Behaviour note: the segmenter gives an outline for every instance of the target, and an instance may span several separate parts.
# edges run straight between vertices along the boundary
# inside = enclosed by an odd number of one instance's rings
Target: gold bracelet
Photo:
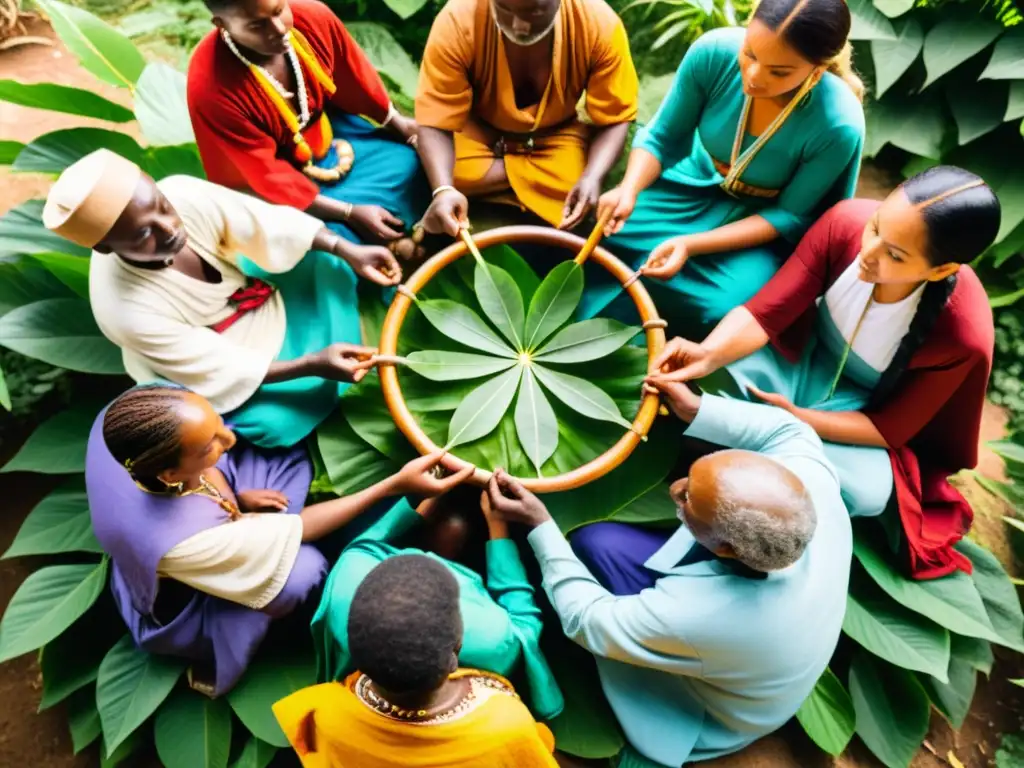
[[[348,202],[343,205],[347,206],[344,211],[342,215],[342,221],[346,222],[349,221],[354,209],[354,204]]]

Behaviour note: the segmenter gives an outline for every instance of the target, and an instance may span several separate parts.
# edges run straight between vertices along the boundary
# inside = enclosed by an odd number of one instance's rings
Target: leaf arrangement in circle
[[[473,269],[472,287],[483,317],[468,305],[444,298],[417,300],[417,306],[430,325],[446,338],[473,351],[420,349],[407,355],[408,366],[417,374],[435,383],[485,379],[463,395],[448,424],[446,450],[478,440],[497,430],[510,410],[518,444],[540,476],[542,466],[555,454],[559,444],[559,424],[550,397],[585,418],[614,423],[628,430],[630,426],[613,398],[598,386],[552,366],[591,363],[616,353],[642,330],[605,317],[570,323],[581,298],[584,280],[582,268],[572,260],[558,264],[538,285],[527,303],[520,288],[521,276],[478,257]]]

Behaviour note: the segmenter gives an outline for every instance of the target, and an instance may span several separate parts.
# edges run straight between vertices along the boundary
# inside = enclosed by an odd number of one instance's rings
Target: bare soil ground
[[[73,757],[64,716],[60,708],[36,714],[42,686],[38,667],[32,655],[0,665],[0,768],[87,768],[100,763],[95,748]],[[927,740],[911,768],[959,768],[989,768],[1001,733],[1019,731],[1024,723],[1024,690],[1008,684],[1007,679],[1024,677],[1024,659],[1004,654],[1000,658],[990,681],[982,680],[968,721],[957,734],[939,717],[935,717]],[[818,753],[798,728],[791,724],[778,733],[763,739],[738,754],[703,764],[710,768],[873,768],[879,764],[858,742],[836,762]],[[53,82],[92,89],[117,102],[128,104],[127,92],[97,82],[58,43],[52,47],[26,46],[0,52],[0,77],[29,82]],[[22,474],[0,475],[0,495],[5,501],[0,521],[0,553],[8,548],[27,513],[52,486],[48,478]],[[80,125],[112,126],[96,121],[0,103],[0,139],[27,142],[49,131]],[[995,551],[1004,563],[1011,563],[1007,531],[1000,517],[1008,511],[972,481],[966,479],[963,486],[976,511],[975,538]],[[0,214],[28,199],[44,196],[50,181],[45,177],[13,174],[0,170]],[[0,614],[5,609],[14,593],[39,563],[31,559],[0,561]],[[898,180],[868,164],[862,173],[860,195],[882,199]],[[1002,437],[1006,416],[991,404],[985,409],[982,442]],[[1002,462],[997,456],[983,447],[979,471],[991,478],[1002,479]],[[29,23],[29,34],[53,38],[52,32],[42,23]],[[11,453],[8,445],[0,463]]]

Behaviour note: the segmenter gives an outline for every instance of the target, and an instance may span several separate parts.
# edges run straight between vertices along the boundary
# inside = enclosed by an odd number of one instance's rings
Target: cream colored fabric
[[[130,202],[141,176],[141,169],[130,161],[106,149],[99,149],[80,159],[65,170],[51,188],[43,212],[44,226],[78,245],[91,248],[101,241],[111,229]]]
[[[158,574],[184,583],[202,592],[255,609],[262,609],[272,601],[284,587],[298,554],[302,539],[303,525],[299,515],[280,513],[254,513],[200,532],[174,547],[162,558],[158,566]]]
[[[234,313],[227,299],[247,282],[237,267],[236,256],[243,255],[271,274],[288,271],[302,259],[323,223],[293,208],[271,205],[252,197],[192,177],[178,176],[164,179],[157,184],[183,220],[190,247],[223,277],[217,285],[194,279],[172,268],[153,270],[134,267],[115,254],[92,253],[90,271],[90,300],[95,319],[105,336],[122,348],[125,369],[140,384],[162,378],[184,386],[209,400],[218,412],[225,413],[239,407],[256,392],[284,342],[286,317],[284,304],[278,293],[255,311],[247,313],[222,334],[208,328]]]

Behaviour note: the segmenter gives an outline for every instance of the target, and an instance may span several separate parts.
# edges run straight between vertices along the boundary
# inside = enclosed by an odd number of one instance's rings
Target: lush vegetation
[[[5,557],[43,555],[52,559],[21,587],[0,624],[0,660],[39,651],[45,708],[64,702],[76,751],[102,739],[104,765],[115,765],[151,739],[166,766],[264,766],[285,742],[270,713],[270,702],[314,678],[308,647],[283,651],[271,641],[239,687],[226,700],[210,701],[184,687],[182,663],[144,656],[128,640],[106,587],[110,567],[91,531],[82,478],[86,432],[104,401],[71,384],[72,376],[121,382],[120,354],[98,331],[88,305],[87,254],[42,229],[40,201],[30,201],[0,218],[0,362],[8,373],[6,389],[0,373],[0,404],[21,413],[39,402],[70,401],[70,407],[45,420],[4,471],[36,471],[60,477],[59,485],[32,512]],[[1001,194],[1005,220],[999,244],[977,264],[991,290],[1000,328],[994,398],[1021,414],[1022,316],[1013,303],[1024,292],[1024,193],[1014,171],[1020,165],[1024,40],[1013,26],[1019,19],[1013,5],[853,0],[859,65],[876,97],[869,104],[869,150],[879,164],[908,171],[934,161],[958,162],[983,174]],[[991,673],[993,644],[1024,651],[1024,622],[1013,586],[991,553],[969,540],[960,545],[976,571],[931,582],[911,582],[898,572],[892,533],[860,525],[843,639],[832,665],[797,716],[813,740],[831,754],[841,753],[855,732],[889,768],[906,766],[925,734],[932,708],[958,727],[964,720],[979,672]],[[99,146],[130,156],[157,179],[172,173],[201,174],[184,103],[183,55],[207,28],[208,16],[200,1],[91,5],[117,14],[118,31],[81,9],[52,0],[36,0],[69,48],[95,77],[131,93],[130,110],[83,89],[0,81],[0,100],[140,127],[144,144],[117,130],[70,128],[45,135],[27,145],[0,143],[0,161],[18,171],[54,174]],[[384,408],[374,377],[347,394],[348,405],[318,436],[324,490],[348,493],[389,471],[411,452]],[[643,79],[644,118],[652,114],[686,45],[703,29],[740,22],[750,8],[722,0],[616,0],[630,29]],[[612,482],[604,481],[548,499],[563,528],[606,517],[635,521],[668,519],[663,482],[674,460],[673,442],[657,429]],[[440,0],[333,0],[338,10],[387,80],[399,105],[409,105],[416,89],[416,62]],[[553,648],[552,654],[576,720],[554,722],[560,745],[583,756],[613,755],[624,743],[613,719],[573,663],[572,648]],[[583,419],[553,390],[559,433],[548,469],[539,450],[521,473],[579,465],[622,433],[620,422]],[[479,381],[434,382],[413,367],[399,372],[407,399],[415,397],[426,428],[440,445],[448,440],[456,400]],[[590,380],[626,419],[636,403],[635,380],[643,372],[643,350],[624,345],[610,354],[623,374],[609,380],[585,361],[568,374]],[[454,302],[490,319],[500,340],[502,327],[482,304],[473,262],[464,260],[437,277],[421,299]],[[516,413],[501,410],[495,431],[459,449],[491,466],[510,463],[500,437],[540,431],[537,409],[518,431]],[[410,312],[399,353],[460,351],[419,307]],[[994,447],[1006,458],[1012,484],[986,484],[1024,508],[1024,431]],[[487,253],[521,292],[525,312],[541,281],[519,257],[504,251]],[[956,35],[945,24],[946,13],[957,15]]]

